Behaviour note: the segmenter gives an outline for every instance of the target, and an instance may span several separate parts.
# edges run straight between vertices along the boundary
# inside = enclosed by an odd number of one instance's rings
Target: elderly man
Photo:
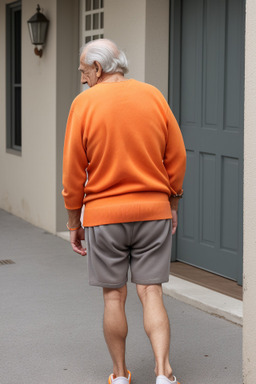
[[[113,373],[109,376],[108,383],[127,384],[131,383],[131,374],[127,369],[125,359],[125,346],[128,329],[125,311],[125,305],[127,293],[127,274],[130,266],[132,282],[136,284],[137,292],[143,307],[145,330],[150,340],[155,358],[156,384],[177,383],[169,362],[170,333],[169,322],[162,298],[162,283],[168,281],[172,235],[176,231],[178,202],[183,193],[182,186],[185,170],[186,156],[182,136],[177,123],[165,99],[156,87],[123,77],[128,70],[125,54],[110,40],[102,39],[90,42],[83,47],[80,62],[81,82],[91,87],[76,97],[71,107],[67,124],[64,148],[63,173],[63,194],[69,217],[67,225],[70,232],[70,239],[73,250],[82,255],[88,255],[89,283],[103,288],[104,304],[104,335],[113,363]],[[87,250],[83,247],[84,233],[85,226]],[[81,209],[84,204],[82,227],[80,221]]]

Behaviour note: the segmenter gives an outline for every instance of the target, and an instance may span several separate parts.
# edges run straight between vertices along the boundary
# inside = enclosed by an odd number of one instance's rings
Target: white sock
[[[158,376],[157,376],[156,380],[156,384],[177,384],[176,378],[174,375],[174,381],[170,381],[166,376],[162,375]]]

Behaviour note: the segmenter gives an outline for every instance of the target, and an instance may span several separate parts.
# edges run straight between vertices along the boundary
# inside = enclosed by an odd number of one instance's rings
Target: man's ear
[[[102,67],[100,63],[97,61],[94,62],[96,72],[96,76],[99,78],[101,77],[103,70],[102,72]]]

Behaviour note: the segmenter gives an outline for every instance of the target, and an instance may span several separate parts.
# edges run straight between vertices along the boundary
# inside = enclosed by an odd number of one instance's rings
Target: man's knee
[[[160,298],[162,298],[162,286],[161,284],[147,285],[143,285],[137,284],[136,289],[137,287],[137,293],[142,303],[149,297],[156,296]]]
[[[127,294],[127,287],[125,284],[123,287],[114,289],[110,288],[103,288],[103,294],[105,303],[112,302],[118,302],[124,304],[126,300]]]

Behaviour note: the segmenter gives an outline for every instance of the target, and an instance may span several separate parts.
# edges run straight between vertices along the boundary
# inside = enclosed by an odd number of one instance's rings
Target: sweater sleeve
[[[83,142],[83,125],[81,117],[76,112],[74,104],[71,107],[67,123],[64,146],[63,161],[63,188],[62,194],[64,198],[65,206],[68,209],[78,209],[82,207],[84,195],[84,187],[87,177],[86,169],[88,164],[86,153],[86,149]]]
[[[186,166],[186,152],[182,135],[178,124],[172,112],[168,105],[167,110],[167,124],[168,134],[166,147],[164,160],[164,164],[169,177],[171,192],[172,195],[180,194],[183,192],[182,187],[185,174]]]

